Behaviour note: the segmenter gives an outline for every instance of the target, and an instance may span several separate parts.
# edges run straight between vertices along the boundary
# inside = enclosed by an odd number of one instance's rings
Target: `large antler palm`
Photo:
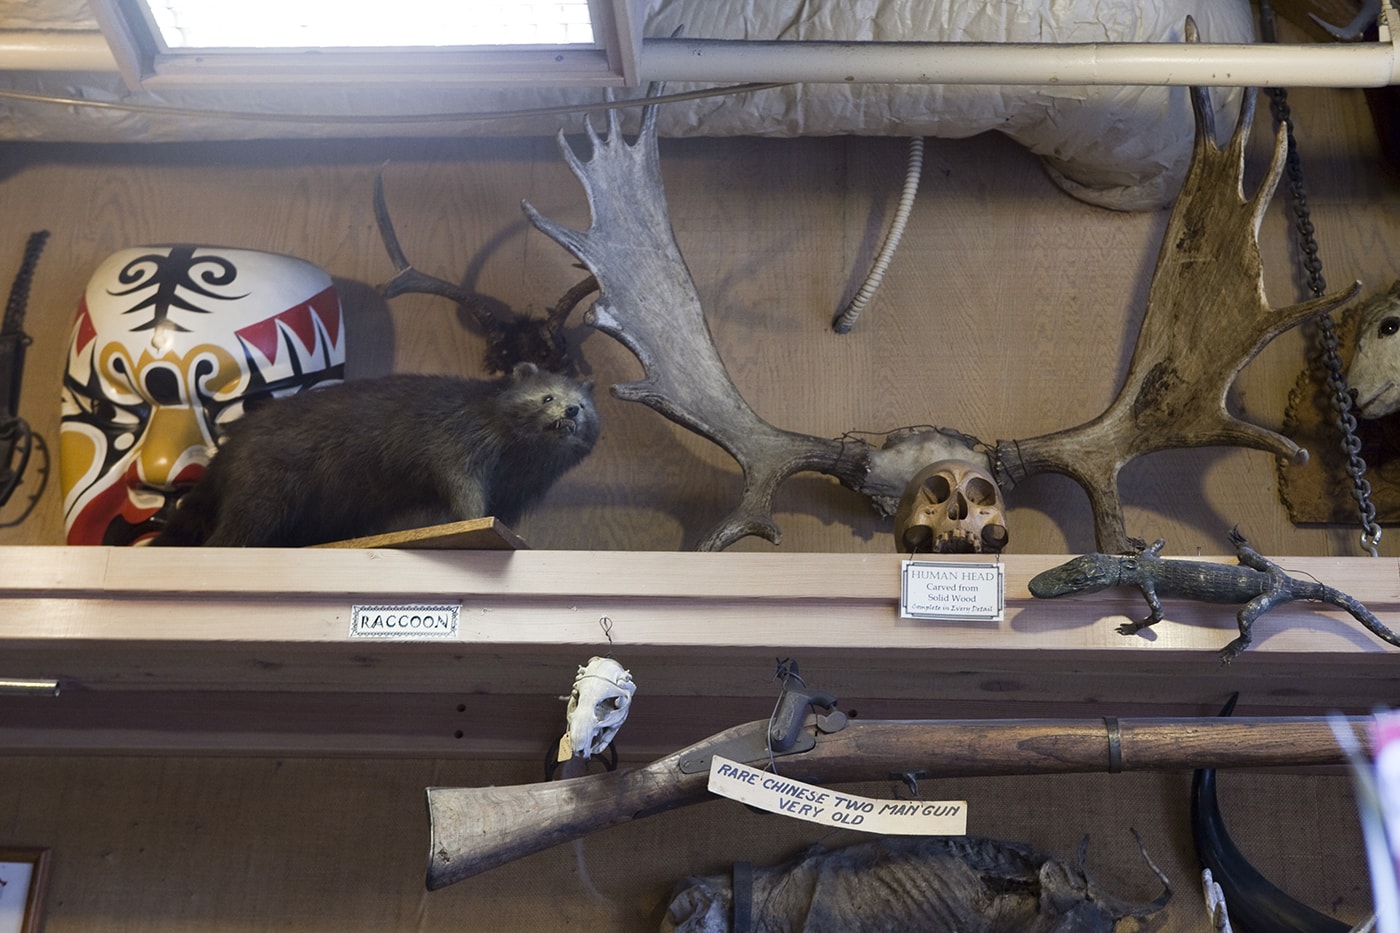
[[[772,498],[781,482],[798,471],[818,471],[837,477],[846,485],[871,497],[887,514],[892,512],[909,479],[926,463],[951,456],[986,460],[968,437],[934,430],[911,432],[880,450],[855,439],[833,440],[782,430],[765,421],[748,405],[732,381],[713,342],[693,280],[676,243],[664,195],[656,137],[655,106],[646,108],[639,137],[631,144],[622,137],[616,111],[612,111],[606,138],[587,126],[592,158],[581,160],[560,133],[559,144],[567,162],[584,187],[592,213],[591,227],[581,232],[547,219],[527,203],[522,206],[533,224],[580,259],[597,278],[601,295],[588,314],[587,322],[626,345],[643,364],[645,379],[612,387],[617,398],[641,402],[720,445],[738,461],[746,478],[741,504],[702,541],[700,549],[722,549],[742,537],[754,534],[776,543],[781,535],[772,516]]]
[[[1269,171],[1251,200],[1243,195],[1244,148],[1252,123],[1256,91],[1248,91],[1227,148],[1219,149],[1205,89],[1191,88],[1196,134],[1192,161],[1163,238],[1148,297],[1148,304],[1128,373],[1116,399],[1104,413],[1083,425],[1030,439],[998,442],[993,455],[999,481],[1006,490],[1033,473],[1056,472],[1075,478],[1090,496],[1099,550],[1124,553],[1128,548],[1117,476],[1124,465],[1143,454],[1179,447],[1238,446],[1258,449],[1302,462],[1308,453],[1286,437],[1233,417],[1226,408],[1227,392],[1240,371],[1270,340],[1287,330],[1354,298],[1361,286],[1276,310],[1270,307],[1264,293],[1262,265],[1257,237],[1260,223],[1283,170],[1287,143],[1284,129],[1278,130]],[[1194,26],[1188,20],[1187,41],[1194,41]]]

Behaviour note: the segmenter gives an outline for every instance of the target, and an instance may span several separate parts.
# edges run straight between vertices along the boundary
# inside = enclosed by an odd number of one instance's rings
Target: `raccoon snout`
[[[572,420],[576,419],[580,411],[580,407],[577,405],[571,405],[565,408],[565,418]]]

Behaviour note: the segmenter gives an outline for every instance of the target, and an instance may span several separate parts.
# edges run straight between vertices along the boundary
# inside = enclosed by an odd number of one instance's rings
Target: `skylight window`
[[[527,0],[395,0],[387,4],[347,4],[342,0],[143,0],[165,49],[234,49],[397,48],[430,47],[594,45],[595,40],[588,0],[560,0],[534,3]]]
[[[88,0],[128,84],[134,88],[354,81],[606,86],[635,85],[643,0],[388,0],[382,3],[347,3],[343,0]]]

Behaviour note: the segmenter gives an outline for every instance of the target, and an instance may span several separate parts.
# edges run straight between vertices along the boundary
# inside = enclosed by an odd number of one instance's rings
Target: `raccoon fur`
[[[277,399],[251,411],[232,424],[204,476],[180,502],[166,528],[151,543],[156,546],[302,546],[491,515],[511,525],[566,472],[591,452],[600,432],[591,390],[594,386],[520,362],[508,376],[492,381],[404,374],[348,382]]]

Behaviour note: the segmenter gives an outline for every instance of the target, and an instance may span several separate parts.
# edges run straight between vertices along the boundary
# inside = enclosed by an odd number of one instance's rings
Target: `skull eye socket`
[[[911,525],[903,532],[903,542],[906,550],[914,553],[930,550],[933,539],[933,530],[926,525]]]
[[[947,477],[942,475],[936,475],[927,479],[924,484],[924,490],[937,505],[949,500],[952,491],[952,487]]]
[[[1390,316],[1382,320],[1377,329],[1377,335],[1380,337],[1387,337],[1395,334],[1400,331],[1400,317]]]
[[[975,506],[984,507],[990,507],[996,505],[996,489],[994,485],[986,480],[979,477],[973,477],[968,482],[965,488],[965,495]]]

